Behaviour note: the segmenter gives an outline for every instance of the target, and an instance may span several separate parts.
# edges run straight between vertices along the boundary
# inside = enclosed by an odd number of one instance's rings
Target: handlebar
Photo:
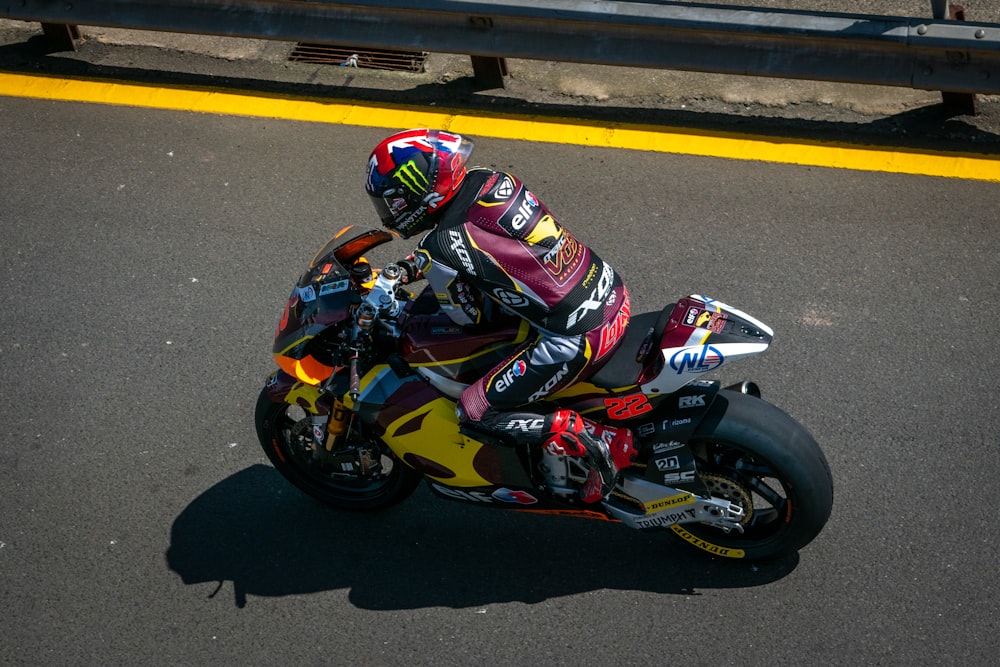
[[[403,305],[396,297],[396,288],[402,276],[402,270],[396,263],[390,263],[379,274],[373,286],[364,299],[364,304],[368,304],[375,308],[378,314],[390,317],[396,317],[401,310]]]
[[[351,345],[349,394],[355,403],[360,393],[359,357],[361,350],[360,340],[370,335],[371,330],[380,317],[395,318],[401,313],[404,303],[396,296],[396,289],[402,279],[403,271],[396,263],[387,265],[379,274],[373,285],[357,308],[355,315],[355,325],[351,333]]]

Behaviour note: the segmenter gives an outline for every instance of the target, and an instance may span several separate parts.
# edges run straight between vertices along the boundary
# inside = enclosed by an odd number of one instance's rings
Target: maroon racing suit
[[[547,209],[516,177],[486,169],[470,170],[459,192],[444,210],[434,229],[422,239],[415,254],[416,265],[428,280],[443,310],[459,325],[484,324],[495,306],[532,323],[538,335],[464,391],[457,407],[462,422],[474,422],[490,430],[504,432],[529,442],[544,435],[541,415],[517,410],[591,376],[606,362],[623,337],[630,315],[628,293],[616,271],[561,226]]]

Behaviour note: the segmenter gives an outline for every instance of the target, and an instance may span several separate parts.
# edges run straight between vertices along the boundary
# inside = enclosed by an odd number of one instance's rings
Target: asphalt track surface
[[[773,325],[777,336],[767,355],[721,370],[722,380],[755,379],[770,399],[804,423],[825,449],[834,473],[837,505],[825,531],[796,557],[765,565],[713,560],[671,539],[597,522],[496,512],[437,500],[422,488],[400,507],[370,516],[325,510],[290,487],[268,466],[253,433],[253,403],[267,371],[272,330],[297,274],[327,236],[344,224],[374,221],[360,184],[367,153],[386,130],[367,127],[0,96],[1,201],[0,390],[7,436],[0,452],[0,662],[7,664],[584,664],[993,664],[1000,648],[996,610],[998,529],[992,515],[1000,470],[1000,396],[995,377],[1000,245],[996,232],[996,182],[484,137],[475,152],[480,163],[518,173],[576,233],[624,273],[639,311],[653,309],[684,293],[705,292]],[[409,251],[398,241],[378,261]]]

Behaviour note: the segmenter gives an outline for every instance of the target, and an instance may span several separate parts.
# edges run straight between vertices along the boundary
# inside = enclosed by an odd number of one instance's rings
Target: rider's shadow
[[[220,482],[193,501],[173,522],[167,564],[188,584],[216,582],[212,597],[232,580],[237,607],[245,606],[248,595],[280,596],[349,588],[351,602],[364,609],[391,610],[438,606],[461,608],[514,601],[528,603],[599,589],[614,589],[692,595],[702,588],[739,588],[769,584],[794,570],[798,557],[758,564],[710,559],[662,533],[643,534],[606,521],[535,515],[479,508],[433,498],[423,487],[400,506],[372,513],[357,513],[327,509],[295,490],[269,466],[255,465]]]

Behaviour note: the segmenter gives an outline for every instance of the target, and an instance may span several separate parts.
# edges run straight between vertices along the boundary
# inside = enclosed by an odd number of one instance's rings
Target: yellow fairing
[[[482,443],[466,437],[459,432],[455,402],[438,394],[421,379],[400,379],[383,364],[370,370],[361,380],[359,401],[363,404],[382,406],[398,402],[403,394],[413,401],[414,408],[387,424],[381,421],[389,411],[381,411],[378,420],[385,430],[379,437],[408,465],[429,477],[449,486],[462,487],[488,486],[494,484],[475,470],[476,456],[486,447]],[[353,408],[354,404],[349,395],[343,399],[347,408]],[[488,456],[490,452],[485,452],[484,465],[495,457]],[[427,400],[422,402],[425,391]]]
[[[287,394],[283,401],[290,404],[297,405],[302,407],[312,414],[319,414],[319,410],[317,404],[322,397],[322,393],[318,387],[302,383],[296,383]]]
[[[476,487],[493,485],[491,481],[484,478],[475,470],[474,463],[477,454],[486,445],[462,435],[459,431],[454,402],[445,398],[438,398],[401,417],[387,426],[383,439],[393,451],[407,463],[433,479],[453,487]]]

